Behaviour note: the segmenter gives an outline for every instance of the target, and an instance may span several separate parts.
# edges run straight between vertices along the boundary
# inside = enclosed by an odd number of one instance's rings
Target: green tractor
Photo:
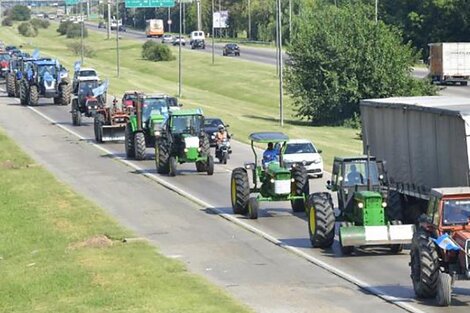
[[[337,217],[339,224],[339,241],[343,255],[350,255],[356,246],[388,246],[394,254],[401,252],[404,244],[411,243],[414,229],[414,225],[403,225],[400,219],[401,213],[395,209],[388,207],[387,202],[388,189],[386,187],[386,177],[383,163],[376,161],[375,157],[359,156],[357,157],[335,157],[333,167],[332,180],[327,182],[329,190],[337,192],[339,213]],[[326,192],[312,194],[307,203],[309,213],[308,224],[310,240],[313,247],[327,248],[333,244],[335,232],[335,223],[333,202],[330,193]]]
[[[231,201],[234,214],[240,214],[247,215],[251,219],[258,219],[258,203],[261,201],[290,201],[293,212],[306,212],[306,201],[309,195],[309,186],[308,173],[302,164],[293,163],[290,167],[286,167],[283,161],[283,153],[288,136],[279,132],[259,132],[250,134],[251,145],[255,159],[253,163],[245,163],[245,166],[236,168],[232,171],[231,180]],[[259,162],[258,156],[253,143],[276,144],[278,153],[275,160],[268,162],[263,161]],[[250,187],[248,171],[252,171],[252,183],[253,187]],[[251,196],[252,192],[256,194]]]
[[[136,92],[135,95],[134,106],[125,129],[125,149],[127,158],[133,158],[137,160],[144,160],[146,157],[146,147],[155,147],[155,141],[156,135],[159,136],[162,125],[168,115],[169,111],[180,109],[174,98],[164,95],[148,95]]]
[[[195,163],[197,172],[207,172],[208,175],[213,175],[214,169],[214,162],[213,158],[210,154],[210,146],[209,139],[203,130],[204,120],[203,111],[197,108],[192,110],[177,110],[170,113],[161,130],[160,136],[157,136],[157,143],[155,146],[155,159],[157,172],[161,174],[168,174],[174,177],[177,173],[177,164],[188,163]]]

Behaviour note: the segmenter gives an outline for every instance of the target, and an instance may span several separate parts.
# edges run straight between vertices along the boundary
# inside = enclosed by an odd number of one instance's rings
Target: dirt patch
[[[10,169],[16,169],[20,168],[20,167],[10,160],[5,160],[7,161],[3,161],[0,165],[1,168]]]
[[[84,248],[105,248],[113,245],[113,241],[105,235],[98,235],[87,239],[87,240],[75,243],[70,245],[69,248],[73,249]]]

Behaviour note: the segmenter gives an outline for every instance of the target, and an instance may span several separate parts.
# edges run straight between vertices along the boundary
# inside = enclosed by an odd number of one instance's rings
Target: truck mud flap
[[[125,126],[114,126],[104,125],[106,126],[102,126],[102,138],[103,142],[110,141],[124,141],[125,139]]]
[[[374,226],[357,226],[341,227],[339,234],[343,246],[353,246],[376,245],[406,244],[411,243],[415,227],[412,223],[405,225],[396,225]]]

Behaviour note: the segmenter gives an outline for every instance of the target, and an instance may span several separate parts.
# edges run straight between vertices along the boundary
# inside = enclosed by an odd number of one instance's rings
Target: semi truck
[[[149,19],[151,20],[146,20],[146,30],[145,28],[146,37],[162,37],[164,34],[164,27],[163,20],[161,19]]]
[[[470,42],[451,42],[447,43],[429,43],[429,63],[430,77],[433,83],[442,84],[458,84],[466,86],[470,77]]]

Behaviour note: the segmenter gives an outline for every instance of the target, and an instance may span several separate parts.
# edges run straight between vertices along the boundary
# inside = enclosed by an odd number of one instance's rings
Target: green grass
[[[254,131],[269,130],[284,131],[292,138],[309,138],[324,152],[323,158],[329,169],[334,155],[351,155],[360,153],[362,144],[357,137],[357,130],[341,127],[314,127],[293,117],[292,101],[286,95],[285,100],[285,127],[279,128],[278,83],[274,66],[260,64],[216,55],[215,65],[211,65],[211,55],[189,50],[183,50],[183,102],[186,107],[202,107],[207,116],[218,116],[231,125],[231,132],[235,133],[237,140],[247,142],[247,135]],[[116,78],[116,54],[114,37],[110,40],[106,40],[106,34],[90,31],[90,35],[85,42],[96,49],[96,56],[91,59],[85,59],[85,66],[95,67],[100,72],[102,77],[110,77],[110,93],[120,98],[124,90],[139,89],[146,91],[159,91],[175,95],[178,90],[178,60],[170,62],[152,62],[140,59],[142,42],[129,39],[120,40],[121,78]],[[17,32],[16,27],[11,28],[1,27],[2,39],[8,43],[23,44],[25,48],[32,50],[37,47],[45,54],[59,58],[71,70],[74,61],[80,59],[67,50],[66,43],[72,40],[57,35],[55,23],[48,30],[40,30],[38,38],[22,38]],[[172,48],[173,53],[177,53],[177,48]]]
[[[0,130],[0,312],[181,312],[247,312],[248,310],[221,291],[195,275],[188,273],[181,263],[164,257],[148,244],[143,242],[125,243],[115,240],[111,246],[108,241],[104,236],[101,244],[93,247],[87,239],[106,234],[111,238],[121,238],[133,235],[103,213],[100,208],[75,193],[28,157]]]

